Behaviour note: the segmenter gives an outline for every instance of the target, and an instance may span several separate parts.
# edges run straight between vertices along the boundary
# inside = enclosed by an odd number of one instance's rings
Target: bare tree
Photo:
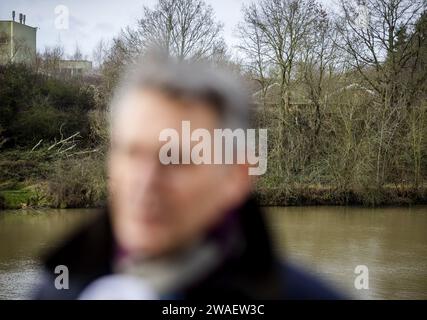
[[[258,13],[256,9],[251,6],[243,10],[244,17],[244,21],[240,23],[237,28],[237,35],[240,40],[240,44],[236,46],[237,48],[243,56],[243,65],[247,72],[250,74],[251,78],[257,82],[260,88],[255,94],[260,97],[259,101],[266,107],[267,92],[269,87],[272,85],[275,80],[271,73],[271,62],[267,55],[267,47],[263,39],[263,33],[256,21],[258,20]]]
[[[45,47],[45,48],[43,52],[40,56],[40,70],[44,73],[48,75],[54,75],[59,73],[59,62],[64,56],[64,49],[62,46],[56,45],[58,46],[50,47]]]
[[[401,72],[406,67],[409,60],[417,53],[411,45],[412,39],[417,34],[413,31],[417,20],[425,8],[426,0],[368,0],[364,1],[348,0],[341,0],[341,20],[338,26],[344,41],[344,48],[351,57],[352,65],[362,75],[364,79],[382,98],[384,103],[391,105],[396,104],[398,97],[398,79]],[[398,45],[400,36],[409,31],[410,35],[403,46]]]
[[[282,165],[286,158],[285,148],[296,150],[299,143],[295,141],[296,136],[291,134],[291,122],[295,122],[296,119],[289,115],[290,104],[291,86],[296,74],[296,67],[304,52],[304,47],[313,31],[320,11],[319,5],[313,0],[262,0],[243,7],[243,13],[244,21],[239,27],[242,42],[239,48],[245,48],[241,51],[248,57],[253,70],[261,83],[264,97],[270,85],[272,79],[275,86],[279,88],[277,110],[273,115],[278,121],[277,131],[273,153],[278,156],[277,162],[279,175],[283,175],[284,166]],[[293,167],[292,161],[288,161],[287,170]]]
[[[305,38],[305,42],[302,56],[299,62],[301,83],[304,87],[311,105],[315,108],[315,113],[313,143],[315,144],[320,131],[322,119],[321,110],[328,103],[327,98],[336,88],[336,83],[340,74],[344,70],[343,63],[338,46],[335,44],[338,40],[338,34],[332,19],[323,9],[319,9],[318,19],[315,20],[313,29],[309,36]]]
[[[209,59],[225,51],[225,44],[222,38],[221,33],[223,27],[221,23],[215,21],[213,11],[211,6],[206,4],[203,0],[159,0],[154,9],[144,6],[142,18],[138,20],[137,27],[134,29],[128,27],[122,33],[121,37],[124,48],[132,57],[145,51],[147,47],[156,47],[170,55],[183,59]]]
[[[108,45],[106,41],[102,39],[97,43],[97,44],[93,50],[92,53],[92,61],[93,61],[96,68],[100,68],[103,63],[105,60],[108,53],[107,51],[108,49]]]
[[[37,63],[36,58],[36,53],[32,47],[28,45],[27,41],[23,38],[14,36],[10,37],[6,32],[0,32],[0,63],[4,64],[11,63],[25,63],[28,65],[32,66]]]
[[[76,41],[74,52],[70,57],[72,60],[82,60],[83,58],[83,53],[82,53],[80,48],[77,42]]]
[[[243,9],[244,17],[244,24],[239,28],[247,28],[247,31],[251,33],[251,37],[245,40],[253,43],[248,47],[252,52],[254,48],[265,57],[261,60],[258,59],[259,63],[269,64],[277,70],[282,104],[286,111],[289,105],[290,100],[289,91],[291,81],[294,74],[296,62],[301,52],[302,45],[313,30],[314,25],[319,12],[319,7],[314,0],[305,0],[301,1],[291,0],[261,0],[260,2],[251,4]]]
[[[383,181],[387,163],[387,155],[393,150],[392,145],[394,138],[404,119],[404,114],[397,109],[407,107],[413,99],[409,83],[405,83],[402,76],[408,68],[409,62],[419,55],[419,47],[413,46],[414,40],[417,35],[415,28],[416,23],[426,6],[425,0],[367,0],[362,2],[351,0],[341,0],[341,20],[338,25],[344,43],[343,48],[351,58],[350,62],[362,77],[365,82],[377,93],[379,99],[373,103],[373,107],[377,107],[380,111],[376,118],[372,120],[378,131],[376,142],[376,181],[379,186]],[[420,82],[411,84],[418,86]]]

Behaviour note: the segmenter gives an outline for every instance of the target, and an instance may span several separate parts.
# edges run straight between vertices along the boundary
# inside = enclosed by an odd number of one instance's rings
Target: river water
[[[277,253],[321,278],[344,293],[349,297],[359,299],[427,299],[427,206],[417,206],[409,208],[393,208],[323,207],[279,207],[267,208],[267,217]],[[19,299],[28,298],[32,289],[38,282],[40,277],[39,256],[50,249],[62,238],[94,215],[95,211],[88,209],[70,209],[64,210],[44,209],[42,210],[12,210],[0,211],[0,299]],[[354,283],[360,283],[361,275],[363,286],[357,290]],[[362,266],[362,274],[354,272],[357,266]]]

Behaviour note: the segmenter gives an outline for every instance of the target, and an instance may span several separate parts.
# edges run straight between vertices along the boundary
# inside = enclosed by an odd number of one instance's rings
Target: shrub
[[[93,207],[102,205],[105,201],[106,197],[106,181],[105,176],[104,161],[101,157],[93,155],[78,159],[68,159],[58,160],[54,163],[51,176],[49,178],[47,191],[49,200],[54,207],[66,208],[77,207]]]

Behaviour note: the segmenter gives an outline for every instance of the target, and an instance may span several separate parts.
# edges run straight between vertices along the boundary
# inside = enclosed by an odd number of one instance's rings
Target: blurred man
[[[249,119],[249,102],[244,91],[232,77],[204,66],[165,59],[152,60],[135,66],[123,80],[111,105],[111,146],[108,163],[110,196],[108,209],[95,221],[78,233],[52,254],[46,262],[46,277],[37,297],[43,299],[176,299],[236,298],[255,299],[319,299],[336,298],[333,292],[294,267],[281,263],[273,252],[261,210],[251,197],[252,180],[248,172],[248,163],[217,164],[213,162],[183,164],[197,141],[183,142],[172,146],[170,152],[178,151],[180,163],[164,164],[159,157],[166,142],[159,138],[166,128],[183,136],[183,121],[190,123],[192,128],[202,128],[211,133],[216,129],[247,129]],[[57,288],[55,269],[58,265],[66,267],[69,273],[67,288]],[[212,153],[205,156],[214,158],[217,149],[211,148]]]

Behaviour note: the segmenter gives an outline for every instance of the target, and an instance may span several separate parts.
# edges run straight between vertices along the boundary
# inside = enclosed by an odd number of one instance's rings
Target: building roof
[[[12,22],[19,25],[27,27],[33,29],[37,30],[38,29],[37,27],[33,27],[29,25],[21,23],[17,21],[9,20],[0,20],[0,23],[4,22],[8,22],[8,23]]]

